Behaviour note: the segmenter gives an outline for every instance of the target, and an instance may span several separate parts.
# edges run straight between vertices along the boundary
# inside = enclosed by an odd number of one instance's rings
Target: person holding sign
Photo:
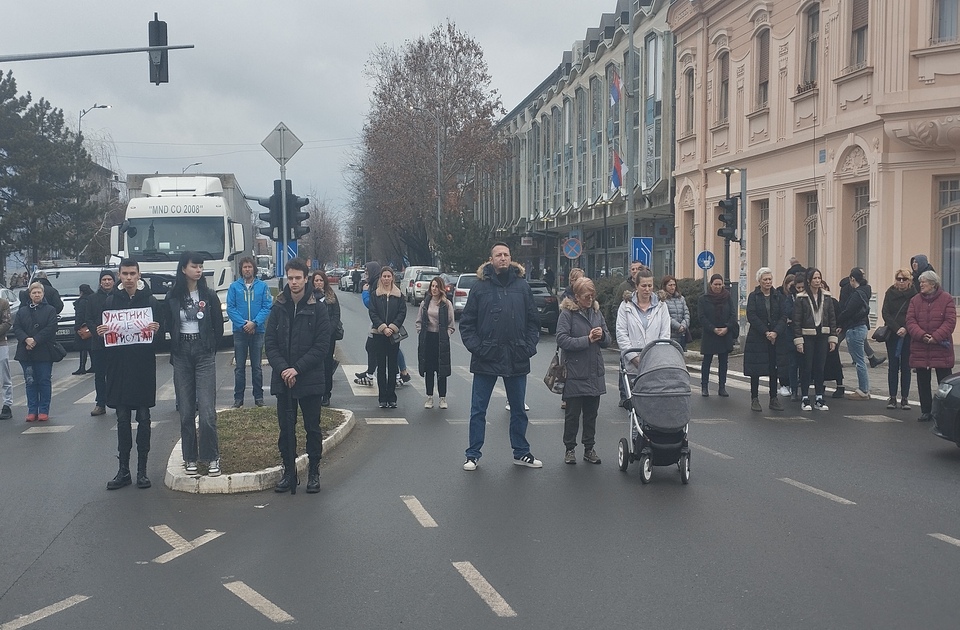
[[[106,405],[116,410],[117,417],[119,470],[114,478],[106,483],[109,491],[132,484],[129,462],[132,445],[131,417],[136,409],[138,462],[136,485],[142,489],[152,487],[146,469],[151,437],[151,409],[156,403],[156,341],[163,338],[161,332],[162,312],[158,302],[148,289],[139,289],[140,271],[136,260],[129,258],[121,261],[119,268],[121,287],[105,300],[100,324],[96,328],[97,337],[102,337],[104,347],[101,355],[106,371]]]
[[[174,286],[167,295],[165,302],[171,337],[171,361],[174,371],[174,384],[179,407],[181,430],[181,446],[186,473],[193,475],[198,473],[198,461],[206,462],[208,476],[220,476],[218,436],[216,425],[216,348],[224,330],[223,311],[215,291],[209,289],[203,276],[203,254],[188,251],[183,253],[179,261]],[[199,441],[195,420],[199,411]]]

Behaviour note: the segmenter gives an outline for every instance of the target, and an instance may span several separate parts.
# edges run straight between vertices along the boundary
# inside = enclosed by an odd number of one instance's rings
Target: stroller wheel
[[[630,462],[630,456],[629,445],[626,438],[621,438],[618,445],[618,464],[620,471],[626,471]]]
[[[653,464],[649,455],[641,455],[639,459],[641,480],[643,484],[647,484],[651,481]]]
[[[689,454],[683,454],[680,458],[678,464],[679,469],[682,483],[685,485],[689,483],[690,473],[690,458]]]

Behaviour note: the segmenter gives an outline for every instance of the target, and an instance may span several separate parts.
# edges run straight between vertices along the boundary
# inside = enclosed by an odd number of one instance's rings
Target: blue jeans
[[[891,398],[896,398],[898,393],[898,382],[900,387],[900,394],[902,399],[908,399],[911,382],[911,371],[909,365],[909,358],[911,338],[907,334],[902,338],[893,333],[886,343],[888,358],[888,393]]]
[[[234,402],[243,402],[246,383],[245,375],[248,356],[250,357],[253,394],[254,400],[260,400],[264,399],[263,382],[263,375],[261,361],[264,342],[264,333],[257,332],[251,335],[241,330],[235,330],[233,335],[235,356],[235,379]]]
[[[474,373],[471,398],[471,412],[469,426],[469,445],[465,452],[466,457],[479,460],[485,436],[486,420],[486,412],[493,389],[499,376]],[[502,377],[510,406],[510,425],[509,432],[514,458],[517,459],[529,453],[530,447],[525,435],[528,423],[528,418],[524,410],[527,375]]]
[[[26,397],[28,410],[28,414],[49,414],[51,398],[51,388],[52,362],[21,362],[25,383]]]
[[[219,459],[219,450],[216,423],[216,379],[215,352],[204,350],[198,342],[180,344],[179,351],[171,357],[174,373],[174,382],[180,413],[182,455],[185,462],[211,462]],[[195,419],[199,413],[199,448],[198,445],[198,433]]]
[[[859,325],[846,330],[846,342],[848,351],[856,367],[858,382],[858,389],[864,393],[869,393],[869,379],[867,370],[865,349],[864,345],[867,337],[867,327],[864,325]]]
[[[7,345],[0,345],[0,391],[2,391],[2,404],[11,407],[13,406],[12,391],[12,381],[9,364],[9,351]]]

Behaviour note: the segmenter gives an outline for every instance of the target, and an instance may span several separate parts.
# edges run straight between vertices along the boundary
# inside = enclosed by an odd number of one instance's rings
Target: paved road
[[[150,471],[154,489],[106,492],[103,485],[115,472],[112,416],[89,418],[91,377],[70,377],[76,355],[57,365],[52,427],[72,427],[61,433],[27,434],[21,415],[0,425],[0,628],[269,627],[288,621],[307,627],[391,628],[596,627],[749,628],[955,628],[956,602],[953,585],[960,579],[959,449],[932,436],[909,412],[886,412],[881,402],[832,401],[828,413],[753,414],[745,383],[732,383],[730,399],[694,397],[690,437],[694,445],[691,485],[682,486],[676,468],[655,468],[652,484],[642,487],[635,463],[625,475],[616,469],[616,442],[627,433],[611,365],[597,434],[603,465],[564,466],[559,401],[538,382],[552,354],[554,338],[544,335],[528,387],[531,444],[545,467],[537,471],[512,465],[502,385],[492,403],[484,457],[476,473],[462,472],[469,402],[468,356],[456,339],[448,410],[424,410],[420,377],[401,390],[398,411],[380,410],[373,389],[353,385],[344,375],[363,362],[363,314],[358,295],[341,294],[347,335],[333,403],[356,410],[360,422],[348,440],[324,460],[321,494],[184,495],[161,487],[162,467],[179,434],[166,357],[159,359],[161,391]],[[219,401],[230,403],[232,381],[229,352],[218,358]],[[415,369],[415,339],[403,344]]]

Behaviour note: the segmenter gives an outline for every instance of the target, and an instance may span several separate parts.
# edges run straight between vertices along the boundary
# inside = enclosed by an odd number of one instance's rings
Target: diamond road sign
[[[277,126],[260,144],[277,160],[280,165],[284,165],[304,144],[281,122]]]

